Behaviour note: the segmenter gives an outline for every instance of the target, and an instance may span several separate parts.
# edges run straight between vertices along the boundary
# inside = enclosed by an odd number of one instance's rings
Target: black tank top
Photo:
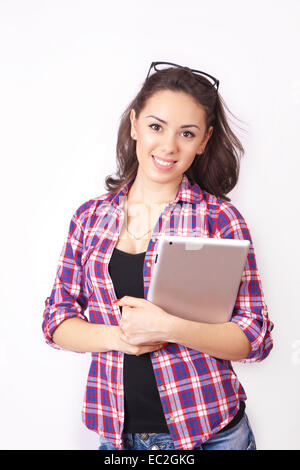
[[[169,431],[165,418],[158,390],[151,360],[149,352],[139,356],[124,354],[124,400],[125,412],[124,433],[168,433]],[[136,254],[127,253],[115,248],[112,255],[108,268],[114,287],[117,298],[120,298],[126,295],[135,297],[144,298],[143,271],[145,252]],[[243,417],[245,405],[245,402],[240,402],[240,408],[237,414],[229,424],[220,431],[222,432],[234,426]]]

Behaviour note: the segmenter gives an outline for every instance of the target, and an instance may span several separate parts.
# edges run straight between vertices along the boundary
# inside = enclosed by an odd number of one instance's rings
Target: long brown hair
[[[230,201],[225,195],[234,188],[238,180],[240,165],[240,158],[244,153],[244,149],[241,143],[229,126],[225,109],[233,116],[222,98],[215,88],[199,83],[188,68],[172,68],[164,69],[164,72],[157,72],[146,79],[140,91],[127,107],[121,117],[116,148],[117,160],[117,170],[115,175],[110,175],[105,178],[105,189],[111,193],[115,193],[136,176],[139,165],[136,154],[136,141],[131,138],[131,130],[130,113],[131,109],[135,109],[137,119],[147,100],[158,91],[163,90],[180,91],[186,93],[195,99],[205,109],[206,123],[206,134],[211,125],[214,129],[202,155],[196,155],[194,161],[185,173],[191,183],[196,183],[204,190],[222,199]]]

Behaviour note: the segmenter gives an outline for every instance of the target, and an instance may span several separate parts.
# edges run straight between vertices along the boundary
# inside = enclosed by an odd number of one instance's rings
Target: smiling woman
[[[161,71],[148,76],[138,94],[127,107],[122,116],[119,128],[117,146],[117,173],[106,177],[105,182],[107,190],[112,193],[117,192],[123,185],[136,178],[139,170],[140,147],[143,140],[139,136],[147,138],[147,144],[154,144],[153,154],[148,154],[149,158],[154,156],[162,161],[175,160],[181,163],[172,169],[179,175],[179,167],[192,183],[196,182],[203,189],[216,196],[226,200],[231,200],[225,195],[232,190],[237,183],[239,174],[240,159],[244,152],[243,146],[229,126],[225,110],[232,114],[214,85],[219,85],[219,81],[210,75],[195,74],[187,67],[175,67],[163,68],[155,65],[155,69]],[[164,189],[165,200],[169,200],[174,190],[175,185]],[[162,175],[168,180],[169,171]],[[148,195],[144,194],[143,200],[149,200]],[[145,126],[150,128],[150,133],[146,133]],[[160,134],[154,143],[155,133]],[[168,145],[175,145],[172,151]],[[135,192],[137,184],[131,191]],[[167,168],[162,165],[158,169]],[[184,150],[183,157],[180,151]]]
[[[100,435],[100,450],[115,449],[160,450],[201,449],[255,449],[255,441],[245,410],[246,394],[231,365],[231,361],[254,362],[266,358],[273,346],[271,335],[273,325],[268,316],[250,234],[245,221],[226,195],[236,184],[239,171],[239,157],[243,152],[242,146],[228,125],[221,96],[218,91],[219,81],[210,75],[173,64],[147,77],[141,90],[125,111],[120,124],[117,147],[117,174],[105,179],[108,192],[81,205],[72,217],[67,239],[63,247],[53,288],[45,303],[43,330],[47,343],[55,348],[83,352],[92,352],[92,361],[88,378],[82,416],[87,427]],[[162,308],[146,300],[155,259],[158,240],[161,235],[246,239],[250,241],[248,255],[230,322],[218,324],[204,324],[172,316]],[[89,320],[84,313],[88,307]]]
[[[213,131],[212,125],[206,132],[206,118],[204,108],[185,92],[166,90],[160,90],[150,97],[137,118],[134,108],[130,112],[131,130],[131,136],[136,142],[136,156],[139,164],[135,181],[130,191],[130,196],[136,199],[138,192],[140,200],[155,202],[160,196],[160,192],[155,183],[164,184],[164,192],[166,198],[174,196],[184,173],[189,169],[197,154],[202,154]],[[186,129],[193,128],[194,132]],[[159,171],[153,171],[156,167]]]

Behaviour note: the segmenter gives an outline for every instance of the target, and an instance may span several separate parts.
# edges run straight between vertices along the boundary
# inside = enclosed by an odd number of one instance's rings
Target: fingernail
[[[113,301],[113,303],[117,303],[120,299],[115,299],[117,300]]]

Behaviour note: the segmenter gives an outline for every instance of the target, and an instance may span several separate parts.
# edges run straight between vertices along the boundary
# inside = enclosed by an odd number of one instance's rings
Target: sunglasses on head
[[[210,88],[210,87],[214,87],[217,91],[219,87],[219,80],[212,76],[204,72],[187,67],[172,63],[168,62],[152,62],[149,69],[146,79],[149,77],[151,69],[152,69],[153,67],[156,72],[165,72],[169,67],[170,66],[176,68],[180,68],[191,71],[192,72],[196,80],[200,83]],[[206,80],[202,80],[204,76]]]

